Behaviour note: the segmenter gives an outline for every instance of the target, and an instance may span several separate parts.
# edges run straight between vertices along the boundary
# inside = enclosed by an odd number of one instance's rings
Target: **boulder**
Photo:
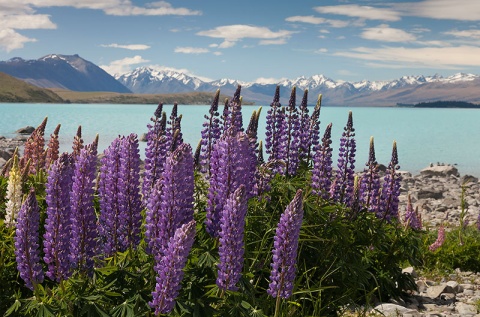
[[[19,134],[31,134],[35,129],[35,128],[31,126],[27,126],[22,128],[21,128],[16,131],[15,132]]]
[[[459,177],[458,169],[455,167],[451,165],[434,165],[425,168],[420,171],[420,175],[428,177],[437,176],[447,176],[451,175]]]

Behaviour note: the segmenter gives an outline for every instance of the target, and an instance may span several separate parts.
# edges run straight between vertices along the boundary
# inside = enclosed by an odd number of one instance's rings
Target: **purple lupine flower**
[[[120,238],[122,242],[122,249],[135,248],[139,244],[140,240],[142,217],[141,213],[142,209],[141,199],[139,190],[140,186],[140,165],[139,142],[136,134],[132,134],[122,139],[120,151],[121,155],[120,175],[124,184],[124,191],[120,193],[119,200],[119,205],[124,207],[124,224],[123,229],[120,233]]]
[[[415,230],[421,230],[422,228],[422,224],[421,217],[418,212],[418,207],[415,211],[413,208],[413,204],[412,204],[410,195],[408,195],[408,200],[405,214],[404,218],[405,226],[411,228]]]
[[[429,250],[433,252],[435,251],[442,246],[445,241],[445,229],[443,225],[439,225],[441,226],[438,229],[438,233],[437,238],[435,242],[429,246]]]
[[[40,214],[38,204],[36,198],[34,189],[32,188],[29,193],[20,210],[17,219],[15,239],[15,253],[17,265],[17,270],[29,289],[34,290],[36,285],[43,282],[44,276],[40,262],[39,231],[40,221]]]
[[[231,113],[229,107],[229,101],[227,97],[224,102],[224,107],[220,119],[221,132],[222,134],[226,132],[231,122]]]
[[[307,160],[311,160],[309,159],[314,156],[312,153],[316,151],[319,145],[320,135],[320,115],[322,96],[323,95],[319,94],[316,105],[311,115],[309,120],[308,137],[308,143],[307,141],[309,147],[307,153]]]
[[[163,166],[165,162],[167,149],[166,126],[166,113],[162,111],[164,105],[160,102],[155,112],[155,116],[151,118],[153,125],[147,125],[148,131],[146,135],[147,143],[145,150],[144,174],[142,187],[143,203],[146,205],[155,182],[159,179],[163,171]]]
[[[59,156],[59,136],[58,136],[60,129],[61,125],[59,123],[51,135],[49,142],[47,146],[47,150],[45,158],[45,168],[48,169],[53,163],[53,162],[57,160]]]
[[[258,140],[258,126],[259,118],[261,113],[262,107],[260,107],[257,111],[253,111],[250,119],[249,124],[245,132],[249,138],[250,140],[251,147],[254,149],[256,154],[258,153],[258,149],[259,145]]]
[[[290,176],[295,175],[298,167],[299,161],[300,133],[300,123],[298,114],[298,110],[296,107],[296,88],[295,85],[292,89],[289,101],[289,106],[285,109],[286,113],[285,119],[286,129],[286,134],[285,155],[286,153],[285,161],[286,165],[285,169],[285,173]]]
[[[86,146],[80,151],[75,163],[72,189],[70,195],[71,208],[72,236],[70,247],[70,255],[72,267],[78,269],[83,272],[90,272],[93,268],[93,256],[95,255],[97,234],[97,219],[94,207],[94,183],[96,176],[98,137],[93,143]]]
[[[309,114],[309,110],[307,105],[308,101],[308,89],[305,89],[301,103],[299,107],[299,125],[298,130],[300,157],[302,159],[309,159],[308,155],[311,144],[311,140],[309,137],[310,118]]]
[[[380,176],[378,170],[378,164],[376,160],[375,154],[374,143],[374,138],[370,137],[369,158],[367,164],[363,174],[360,186],[360,199],[361,203],[368,211],[376,213],[379,205],[380,187],[381,187],[380,180]]]
[[[146,238],[148,245],[148,251],[155,254],[164,252],[170,239],[174,234],[175,230],[183,224],[192,220],[193,216],[194,173],[192,149],[189,144],[183,143],[173,152],[169,153],[165,164],[165,168],[161,178],[157,182],[149,199],[146,215]]]
[[[227,200],[224,207],[220,221],[219,246],[219,254],[218,275],[216,283],[221,290],[238,290],[236,283],[240,280],[243,266],[244,244],[243,238],[244,238],[245,217],[247,212],[248,202],[245,190],[245,186],[241,185]]]
[[[241,99],[240,95],[241,91],[241,85],[238,85],[233,97],[230,102],[228,106],[231,112],[230,114],[230,118],[231,122],[229,126],[229,127],[233,127],[235,128],[235,132],[244,131],[243,126],[243,120],[241,103]]]
[[[279,146],[279,137],[280,137],[277,124],[277,117],[281,107],[280,101],[280,87],[277,85],[274,97],[266,116],[266,131],[265,146],[266,152],[272,159],[276,159],[279,155],[277,154]]]
[[[399,199],[401,183],[401,175],[396,171],[400,168],[398,164],[398,156],[396,142],[393,142],[392,156],[391,160],[388,166],[382,187],[379,207],[377,211],[377,215],[379,218],[387,220],[389,222],[394,218],[398,218],[398,211]]]
[[[303,217],[303,213],[302,190],[299,189],[291,203],[287,207],[281,217],[277,227],[274,239],[274,246],[272,251],[273,257],[271,265],[272,269],[271,271],[269,287],[267,293],[273,297],[277,297],[285,299],[290,297],[292,294],[295,276],[295,268],[299,236],[301,226]]]
[[[70,267],[70,262],[71,220],[70,191],[72,187],[73,167],[73,157],[67,153],[63,153],[53,164],[50,169],[46,186],[46,197],[45,199],[47,204],[44,240],[43,239],[44,260],[47,265],[47,270],[46,274],[51,280],[59,282],[68,278],[71,274]]]
[[[181,133],[180,123],[182,116],[178,116],[178,104],[174,102],[171,112],[171,114],[167,123],[166,133],[165,134],[167,138],[167,149],[171,149],[172,152],[179,144],[183,143],[183,137]]]
[[[328,199],[330,196],[330,190],[332,183],[332,162],[331,134],[332,122],[326,127],[324,135],[322,139],[322,144],[318,148],[313,158],[314,166],[313,164],[311,183],[312,189],[312,193],[323,199]]]
[[[130,247],[135,247],[139,240],[141,217],[141,206],[140,197],[138,192],[139,182],[139,168],[140,160],[138,148],[138,139],[134,133],[127,137],[118,138],[105,150],[100,171],[99,192],[99,197],[101,210],[100,215],[100,236],[103,243],[104,252],[107,256],[119,251],[123,252]]]
[[[164,255],[158,254],[155,255],[155,262],[156,264],[154,268],[157,274],[155,289],[152,293],[153,300],[149,303],[150,307],[154,308],[156,315],[168,313],[172,311],[175,304],[175,300],[179,293],[184,273],[183,270],[187,261],[189,253],[194,241],[196,224],[193,219],[189,222],[184,224],[175,231],[174,235],[169,241]]]
[[[360,183],[361,181],[358,175],[354,175],[354,186],[352,199],[351,204],[351,211],[350,217],[352,218],[356,218],[356,217],[362,208],[360,200]]]
[[[350,207],[353,194],[355,159],[356,143],[354,136],[355,136],[353,125],[353,118],[351,110],[349,113],[348,120],[341,138],[340,142],[338,163],[337,165],[335,189],[333,199]]]
[[[45,151],[44,147],[45,145],[44,134],[48,118],[47,116],[38,127],[34,130],[25,143],[24,147],[23,156],[20,161],[20,167],[25,170],[30,160],[30,164],[28,170],[29,173],[34,174],[38,171],[45,166]]]
[[[80,151],[84,146],[84,141],[82,137],[82,128],[80,124],[74,137],[72,148],[72,156],[75,160],[76,159],[80,152]]]
[[[220,220],[221,212],[228,197],[241,185],[245,185],[248,198],[250,198],[255,190],[254,184],[255,180],[255,164],[256,158],[253,150],[250,146],[248,136],[242,132],[235,133],[235,129],[232,126],[225,134],[215,145],[212,155],[211,164],[212,175],[210,179],[210,185],[208,195],[206,227],[208,233],[214,237],[218,237],[220,226]]]
[[[221,136],[220,124],[218,108],[219,98],[220,94],[220,90],[217,90],[213,101],[210,107],[208,117],[206,114],[204,117],[207,121],[203,123],[203,129],[201,132],[201,147],[200,158],[201,172],[207,174],[207,176],[210,176],[210,159],[212,151],[213,146]]]

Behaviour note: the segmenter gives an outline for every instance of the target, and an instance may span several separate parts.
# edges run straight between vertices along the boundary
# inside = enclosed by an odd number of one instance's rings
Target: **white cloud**
[[[328,51],[329,50],[325,48],[321,48],[319,49],[314,51],[314,53],[319,54],[327,53]]]
[[[295,32],[284,30],[280,30],[276,32],[269,29],[265,27],[261,27],[246,25],[239,25],[234,25],[220,26],[210,30],[202,31],[198,32],[197,35],[205,36],[215,38],[223,38],[224,42],[218,46],[221,48],[232,47],[236,42],[242,39],[247,38],[259,39],[262,40],[264,45],[269,44],[278,44],[278,41],[274,41],[271,43],[267,42],[272,40],[286,40]]]
[[[5,14],[5,15],[0,12],[0,29],[10,28],[18,30],[21,29],[56,29],[56,25],[50,21],[50,16],[42,14]]]
[[[108,73],[112,75],[119,74],[123,74],[128,72],[132,70],[132,66],[134,65],[143,64],[149,62],[149,60],[143,59],[141,56],[137,55],[133,57],[129,57],[122,59],[113,61],[108,65],[100,65],[100,67],[106,71]]]
[[[176,47],[174,50],[175,53],[194,54],[199,54],[208,53],[209,51],[209,50],[205,48],[187,47]]]
[[[295,16],[287,17],[285,20],[288,22],[297,22],[313,24],[317,25],[320,24],[329,24],[330,26],[340,28],[345,27],[349,25],[349,21],[335,20],[327,19],[320,17],[316,17],[311,15],[309,16]]]
[[[281,82],[281,81],[286,80],[286,78],[282,78],[264,77],[260,77],[254,80],[256,81],[253,82],[260,84],[275,84]]]
[[[317,12],[327,14],[345,15],[346,16],[360,18],[370,20],[397,21],[401,20],[399,12],[391,9],[385,8],[378,8],[370,6],[350,5],[337,5],[335,6],[319,6],[314,8]]]
[[[460,31],[456,30],[445,32],[445,34],[455,36],[455,37],[466,38],[480,39],[480,30],[476,29],[473,29],[469,30],[464,30]]]
[[[287,42],[286,38],[280,38],[278,39],[264,40],[260,40],[259,43],[261,45],[282,45],[287,43]]]
[[[402,3],[394,4],[394,8],[401,10],[407,15],[421,17],[450,20],[473,21],[480,20],[480,2],[475,0],[425,0],[420,2]]]
[[[150,48],[150,46],[141,44],[136,44],[124,45],[113,43],[111,44],[104,44],[100,45],[103,47],[116,48],[120,48],[130,50],[146,50]]]
[[[9,52],[16,49],[23,48],[25,43],[31,42],[35,42],[37,40],[35,39],[29,38],[22,35],[16,32],[12,29],[7,28],[3,29],[0,29],[0,48],[8,52]]]
[[[213,52],[213,54],[217,56],[223,55],[223,53],[219,51]]]
[[[334,55],[370,61],[400,65],[404,67],[421,67],[449,69],[458,67],[473,66],[480,66],[480,47],[469,46],[448,47],[428,47],[418,48],[396,47],[369,48],[365,47],[359,47],[349,51],[335,53]]]
[[[390,26],[386,24],[382,24],[376,27],[365,28],[363,32],[361,33],[361,37],[365,39],[372,40],[388,42],[408,42],[415,41],[416,37],[412,34],[408,33],[403,30],[389,27]]]

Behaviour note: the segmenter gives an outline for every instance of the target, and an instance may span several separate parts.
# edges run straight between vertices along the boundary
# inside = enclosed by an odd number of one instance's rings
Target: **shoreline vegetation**
[[[432,102],[423,102],[414,104],[398,103],[397,102],[397,107],[423,108],[457,108],[474,109],[478,109],[480,108],[480,104],[476,104],[468,102],[460,101],[434,101]]]

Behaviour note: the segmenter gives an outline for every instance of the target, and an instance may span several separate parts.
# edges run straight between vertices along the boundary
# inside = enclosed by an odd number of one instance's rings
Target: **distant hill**
[[[396,104],[399,106],[403,107],[424,108],[457,108],[476,109],[480,109],[480,105],[472,103],[460,101],[434,101],[432,102],[425,102],[414,104]]]
[[[40,88],[17,79],[4,73],[0,72],[0,102],[17,102],[40,103],[58,103],[63,102],[63,99],[55,93],[48,89]]]
[[[27,82],[42,88],[59,88],[77,91],[109,91],[123,93],[132,92],[101,68],[77,55],[67,55],[51,54],[35,60],[25,60],[18,57],[5,61],[0,61],[0,71]]]

